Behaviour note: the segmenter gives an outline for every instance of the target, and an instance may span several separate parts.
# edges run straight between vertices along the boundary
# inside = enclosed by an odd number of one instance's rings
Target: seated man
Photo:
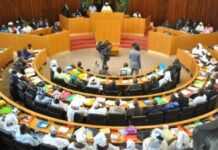
[[[141,107],[140,107],[138,102],[136,99],[133,103],[133,108],[129,108],[127,112],[127,114],[129,117],[136,116],[142,116],[143,115],[143,111]]]
[[[106,75],[110,75],[109,71],[108,73],[109,67],[107,65],[102,67],[104,68],[98,72],[100,73],[98,74]]]
[[[69,145],[69,141],[67,139],[56,137],[57,132],[55,128],[53,127],[50,128],[50,133],[46,135],[44,135],[44,137],[42,139],[42,143],[50,145],[55,147],[59,149],[63,149],[67,147]]]
[[[74,121],[74,119],[75,113],[79,113],[85,116],[87,115],[87,111],[89,111],[82,105],[84,105],[85,99],[81,98],[83,97],[79,97],[75,99],[74,99],[67,108],[67,117],[68,121]]]
[[[197,46],[192,49],[192,54],[198,56],[196,57],[200,57],[207,53],[207,51],[206,51],[201,43],[198,43]]]
[[[50,61],[50,77],[51,81],[54,81],[54,74],[57,70],[57,69],[59,66],[57,60],[53,59]]]
[[[111,83],[107,84],[106,83],[103,87],[104,92],[107,93],[114,93],[118,92],[119,89],[118,88],[114,79]]]
[[[97,89],[98,90],[102,90],[102,86],[99,79],[94,76],[90,76],[88,80],[87,87],[90,88]]]
[[[159,80],[159,86],[161,87],[167,83],[172,81],[171,75],[170,68],[169,69],[165,71],[164,76],[163,78]]]
[[[29,128],[28,129],[26,125],[21,125],[20,128],[20,132],[17,132],[15,136],[15,140],[19,142],[24,144],[28,144],[32,146],[37,146],[39,145],[41,141],[40,142],[40,138],[35,135],[32,134]]]
[[[93,13],[97,11],[97,6],[96,8],[95,4],[91,4],[88,8],[88,12],[89,14]]]
[[[170,101],[176,101],[180,104],[179,105],[181,108],[186,107],[189,105],[189,98],[185,97],[181,92],[177,93],[176,93],[172,95]]]
[[[131,69],[128,64],[129,63],[124,63],[123,68],[120,69],[120,75],[123,76],[127,76],[131,75]]]
[[[120,100],[116,100],[115,104],[116,105],[111,107],[110,106],[109,113],[118,114],[125,114],[126,112],[124,108],[120,105]]]
[[[112,8],[111,7],[108,2],[105,2],[105,3],[102,8],[101,11],[102,12],[113,12]]]
[[[104,102],[97,102],[99,101],[95,102],[91,108],[89,109],[88,114],[94,114],[105,115],[106,116],[107,115],[107,111],[108,111],[106,107]]]
[[[3,123],[1,128],[5,130],[11,134],[11,135],[15,136],[17,132],[18,133],[20,132],[20,128],[18,122],[17,115],[14,113],[9,113],[11,114],[7,114],[3,119],[2,117],[1,123]]]
[[[207,102],[207,97],[205,93],[204,94],[203,90],[200,90],[198,96],[197,96],[189,102],[189,105],[192,106],[198,106],[196,105],[201,104]]]
[[[45,86],[43,85],[38,85],[36,94],[35,101],[46,105],[51,103],[53,99],[52,97],[48,96],[47,95],[43,88]]]
[[[61,68],[59,67],[58,67],[56,72],[54,72],[54,79],[64,79],[64,73],[63,73]]]
[[[177,85],[180,81],[180,78],[182,66],[181,62],[177,59],[175,59],[175,61],[173,63],[173,69],[175,69],[175,71],[174,70],[173,76],[177,77],[176,78],[176,80],[175,78]],[[175,73],[177,74],[175,76],[174,73]],[[173,78],[173,80],[174,80],[174,79]]]
[[[143,89],[141,85],[137,83],[139,82],[138,81],[135,77],[135,79],[133,79],[133,84],[128,86],[128,88],[126,89],[126,93],[127,95],[136,94],[134,93],[138,94],[143,91],[141,90]]]
[[[82,65],[82,63],[83,62],[79,61],[77,63],[77,68],[84,70],[82,69],[84,69]]]
[[[196,31],[200,33],[204,31],[204,26],[203,22],[200,22],[195,29]]]
[[[29,33],[33,31],[33,29],[30,25],[26,24],[25,24],[23,28],[21,30],[22,33]]]
[[[140,12],[139,11],[135,11],[137,12],[134,12],[132,16],[136,18],[141,18],[142,17]]]

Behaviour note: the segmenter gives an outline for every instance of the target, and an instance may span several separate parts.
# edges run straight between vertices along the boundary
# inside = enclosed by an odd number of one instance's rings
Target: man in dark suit
[[[132,45],[132,49],[129,54],[129,57],[131,69],[132,70],[131,74],[133,75],[135,72],[136,76],[138,74],[140,69],[141,69],[141,65],[140,52],[140,47],[137,43],[133,43]]]
[[[128,86],[127,91],[126,89],[126,94],[129,95],[137,95],[142,93],[143,89],[142,85],[140,84],[138,84],[138,82],[136,78],[134,79],[133,80],[133,84]]]
[[[112,45],[109,41],[105,41],[105,42],[100,41],[97,45],[97,46],[96,48],[100,55],[102,62],[102,70],[107,66],[107,62],[110,60],[110,56],[112,47]]]
[[[112,95],[116,94],[119,94],[119,90],[117,86],[115,81],[113,80],[111,83],[107,84],[106,83],[103,87],[105,94],[114,94]]]

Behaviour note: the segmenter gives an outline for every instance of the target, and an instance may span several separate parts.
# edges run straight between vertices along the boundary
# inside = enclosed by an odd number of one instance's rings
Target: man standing
[[[100,55],[102,62],[102,67],[101,65],[102,70],[107,66],[107,62],[110,60],[110,56],[112,47],[111,43],[108,41],[102,42],[100,41],[97,45],[97,47],[96,48]]]
[[[138,74],[140,69],[141,69],[141,65],[140,52],[140,47],[137,43],[133,43],[132,45],[132,49],[129,54],[129,58],[131,70],[131,71],[132,76],[135,72],[136,76]]]

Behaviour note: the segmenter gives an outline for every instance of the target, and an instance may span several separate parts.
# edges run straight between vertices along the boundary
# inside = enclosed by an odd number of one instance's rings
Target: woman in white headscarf
[[[110,143],[108,143],[108,140],[105,134],[101,132],[99,132],[94,138],[94,142],[93,146],[94,144],[94,149],[97,150],[98,150],[99,147],[104,148],[106,148],[108,150],[119,150],[119,147],[115,146]]]
[[[187,133],[183,131],[179,131],[178,136],[177,134],[177,139],[173,142],[172,143],[169,147],[169,150],[183,150],[191,147],[191,142],[190,138]]]
[[[76,141],[71,143],[68,147],[68,150],[92,150],[93,148],[90,144],[89,146],[87,142],[86,135],[87,129],[83,127],[80,128],[74,132],[75,138]]]
[[[146,138],[143,142],[143,150],[168,150],[168,145],[165,139],[163,139],[162,130],[157,128],[157,129],[152,130],[150,137]]]
[[[128,140],[126,144],[126,148],[123,150],[138,150],[136,147],[135,142],[131,140]]]

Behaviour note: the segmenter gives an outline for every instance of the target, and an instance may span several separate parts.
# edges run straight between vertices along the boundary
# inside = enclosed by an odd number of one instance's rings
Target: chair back
[[[91,124],[104,125],[106,124],[106,116],[105,115],[95,114],[89,114],[86,119],[86,122]]]
[[[158,112],[153,112],[148,114],[148,121],[150,125],[160,124],[163,123],[164,119],[163,112],[161,111],[156,111]]]
[[[165,121],[166,123],[171,122],[175,122],[179,120],[180,120],[180,108],[174,108],[176,109],[172,109],[165,112]]]
[[[147,116],[132,116],[130,120],[130,124],[133,125],[144,125],[148,124],[148,121]]]
[[[108,114],[107,123],[109,125],[120,126],[124,126],[128,124],[127,119],[127,118],[126,114],[120,114],[110,113]]]
[[[58,148],[54,146],[42,143],[41,145],[40,143],[39,150],[58,150]]]

